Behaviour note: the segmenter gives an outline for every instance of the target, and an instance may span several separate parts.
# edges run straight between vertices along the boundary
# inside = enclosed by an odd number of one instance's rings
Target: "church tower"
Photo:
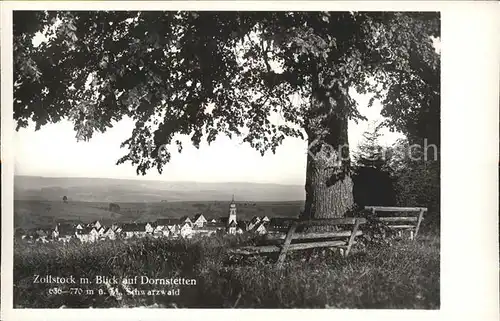
[[[234,193],[232,199],[232,200],[230,204],[229,213],[228,226],[230,225],[233,220],[235,224],[237,223],[236,216],[236,205],[234,201]]]

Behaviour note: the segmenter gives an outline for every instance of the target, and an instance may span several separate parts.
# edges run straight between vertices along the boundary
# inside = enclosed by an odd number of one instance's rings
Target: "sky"
[[[33,125],[14,134],[15,158],[15,174],[52,177],[93,177],[160,180],[169,181],[226,182],[248,182],[304,185],[305,181],[307,143],[297,138],[286,138],[281,146],[277,148],[276,154],[269,153],[262,156],[239,138],[230,139],[222,135],[210,145],[202,143],[198,149],[189,144],[184,144],[182,153],[173,152],[170,163],[166,164],[161,175],[153,168],[144,176],[137,176],[134,167],[128,163],[116,165],[116,161],[129,151],[120,147],[120,143],[130,136],[134,123],[129,119],[124,119],[104,133],[96,133],[89,142],[77,142],[72,124],[68,121],[46,125],[36,132]],[[369,121],[349,122],[349,144],[352,151],[362,140],[362,133],[371,128],[372,124],[383,119],[380,115],[381,105],[377,102],[368,109],[369,94],[355,97],[359,104],[361,113],[367,117]],[[402,135],[384,130],[380,142],[384,145],[389,145]],[[187,135],[186,142],[190,142]]]

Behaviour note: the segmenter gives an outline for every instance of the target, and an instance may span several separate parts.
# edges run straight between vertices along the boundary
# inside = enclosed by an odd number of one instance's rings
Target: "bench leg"
[[[345,253],[346,258],[347,257],[350,251],[355,239],[357,231],[358,231],[360,223],[360,220],[358,219],[357,218],[353,229],[350,236]]]
[[[421,223],[423,218],[424,210],[421,209],[419,215],[417,224],[415,230],[415,232],[413,240],[416,240],[420,227]]]
[[[283,246],[281,250],[278,258],[277,265],[279,267],[281,267],[285,260],[287,251],[291,243],[297,224],[294,222],[287,233]]]

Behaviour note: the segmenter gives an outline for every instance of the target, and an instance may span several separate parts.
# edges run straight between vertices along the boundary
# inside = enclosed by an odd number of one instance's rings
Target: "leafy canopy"
[[[372,124],[373,128],[364,132],[363,135],[363,140],[358,146],[358,150],[354,157],[357,167],[368,167],[373,168],[379,170],[385,170],[386,168],[386,151],[383,146],[379,144],[379,139],[382,134],[380,132],[381,124]]]
[[[125,116],[135,119],[135,127],[130,138],[121,143],[131,151],[117,162],[131,161],[142,175],[153,166],[160,171],[171,155],[170,149],[162,150],[159,146],[175,144],[182,151],[182,143],[174,138],[176,134],[189,135],[194,146],[198,147],[203,139],[211,143],[219,135],[238,136],[262,153],[275,150],[286,136],[303,137],[310,109],[310,98],[314,90],[321,90],[326,95],[342,101],[324,112],[341,114],[351,119],[363,118],[348,91],[353,88],[360,93],[374,92],[376,98],[386,98],[385,115],[390,117],[389,125],[396,129],[408,129],[408,114],[417,123],[421,108],[429,108],[429,97],[439,90],[439,59],[433,47],[431,37],[439,37],[439,15],[435,13],[316,12],[165,12],[101,11],[55,12],[18,11],[14,13],[14,114],[18,127],[27,127],[29,119],[34,121],[37,129],[46,124],[68,119],[73,122],[78,139],[89,140],[95,132],[103,132]],[[36,46],[31,40],[41,31],[47,39]],[[285,120],[278,125],[270,120],[273,115]],[[312,87],[313,77],[319,78],[319,86]]]

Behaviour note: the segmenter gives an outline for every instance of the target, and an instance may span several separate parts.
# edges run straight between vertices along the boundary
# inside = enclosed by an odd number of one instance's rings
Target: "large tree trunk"
[[[314,91],[305,125],[305,129],[308,136],[308,148],[306,178],[306,197],[305,210],[303,214],[304,218],[325,218],[344,217],[347,211],[354,206],[353,191],[353,184],[350,174],[350,165],[348,141],[348,120],[346,114],[345,101],[341,90],[337,90],[326,95],[317,87]]]
[[[318,137],[309,135],[308,142],[310,147],[307,157],[306,184],[306,202],[304,215],[309,218],[322,218],[343,217],[348,210],[354,205],[353,194],[353,183],[349,173],[349,166],[346,161],[338,160],[341,145],[325,142],[317,141]],[[343,148],[344,152],[348,148],[346,143]],[[327,149],[332,149],[326,143],[333,147],[333,151]],[[342,122],[340,119],[337,123]]]

